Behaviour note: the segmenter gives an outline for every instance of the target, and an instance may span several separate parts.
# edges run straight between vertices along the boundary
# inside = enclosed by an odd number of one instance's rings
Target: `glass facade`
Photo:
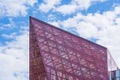
[[[30,20],[30,80],[108,80],[108,67],[107,57],[108,53],[106,48],[91,42],[87,40],[72,34],[46,23],[31,17]]]
[[[116,80],[120,80],[120,69],[116,71]]]
[[[120,80],[120,69],[110,72],[112,73],[111,78],[111,80]]]
[[[115,72],[114,71],[118,70],[118,68],[115,62],[110,54],[109,50],[108,52],[107,50],[107,58],[108,66],[108,70],[109,80],[116,80],[115,76]]]

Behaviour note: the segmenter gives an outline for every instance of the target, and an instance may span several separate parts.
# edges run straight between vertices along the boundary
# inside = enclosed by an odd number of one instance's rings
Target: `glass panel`
[[[71,35],[69,33],[63,32],[62,33],[63,37],[66,41],[67,40],[71,41],[72,39],[71,40]]]
[[[37,66],[35,70],[39,69],[41,67],[37,67],[39,65],[43,65],[44,63],[44,69],[49,68],[46,73],[48,78],[48,80],[80,80],[78,79],[85,80],[108,80],[107,77],[107,62],[109,67],[108,69],[109,71],[114,70],[118,67],[116,65],[115,63],[107,51],[107,49],[101,46],[95,44],[82,38],[78,37],[59,29],[55,27],[38,20],[34,19],[31,24],[33,25],[31,30],[31,27],[30,30],[30,43],[33,43],[31,44],[30,45],[30,56],[32,59],[30,62]],[[39,75],[37,74],[36,78],[35,78],[36,80],[40,79]],[[39,59],[33,60],[37,57],[39,57]],[[107,55],[108,57],[108,63],[107,60]],[[39,51],[34,51],[37,49]],[[39,47],[35,46],[38,45]],[[34,69],[32,68],[31,68],[32,70]],[[38,55],[40,54],[41,56]],[[38,62],[40,61],[41,63]],[[31,66],[33,66],[32,64]],[[30,73],[32,73],[31,71]],[[57,72],[57,76],[56,74]],[[38,36],[35,36],[36,35]],[[33,57],[34,56],[36,57]]]
[[[53,34],[49,33],[50,32],[45,32],[46,38],[51,39],[49,40],[54,40],[54,38]]]
[[[117,70],[116,73],[116,77],[120,77],[120,70]]]
[[[49,32],[52,33],[52,27],[48,25],[43,25],[43,27],[45,31],[45,32]]]
[[[55,36],[55,38],[56,42],[60,44],[64,44],[63,39],[61,37]]]
[[[53,34],[59,37],[63,37],[61,35],[61,31],[59,29],[53,28]]]

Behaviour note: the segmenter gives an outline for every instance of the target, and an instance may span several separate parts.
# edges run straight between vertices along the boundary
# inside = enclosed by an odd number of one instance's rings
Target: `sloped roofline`
[[[30,21],[32,19],[34,19],[40,22],[48,25],[60,30],[72,35],[73,35],[79,38],[91,43],[96,45],[105,49],[107,49],[107,48],[103,46],[98,44],[86,39],[79,36],[71,33],[67,31],[57,27],[53,25],[43,21],[31,16],[29,16]]]

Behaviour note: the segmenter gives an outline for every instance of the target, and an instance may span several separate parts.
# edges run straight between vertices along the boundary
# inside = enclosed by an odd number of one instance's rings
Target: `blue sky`
[[[29,41],[29,16],[32,16],[61,28],[79,36],[80,36],[96,43],[104,46],[107,47],[112,56],[119,67],[120,67],[120,39],[119,34],[120,36],[120,0],[38,0],[20,0],[22,1],[14,0],[0,0],[0,66],[0,80],[29,80],[28,76],[29,70],[29,66],[28,62],[29,56],[28,58]]]

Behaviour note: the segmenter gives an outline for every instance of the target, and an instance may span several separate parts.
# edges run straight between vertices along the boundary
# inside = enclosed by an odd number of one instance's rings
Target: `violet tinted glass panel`
[[[99,45],[93,43],[84,39],[67,32],[48,24],[44,22],[38,20],[34,18],[31,18],[31,22],[30,23],[31,27],[30,32],[30,80],[108,80],[107,65],[107,49]]]

